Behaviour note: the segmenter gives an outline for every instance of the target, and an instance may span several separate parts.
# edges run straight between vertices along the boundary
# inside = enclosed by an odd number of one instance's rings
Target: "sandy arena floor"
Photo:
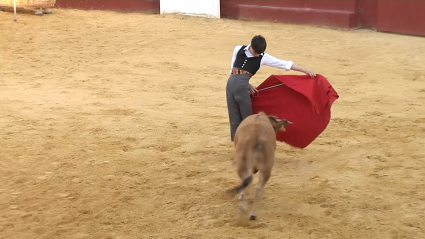
[[[425,238],[425,148],[425,38],[375,32],[366,30],[348,31],[272,23],[196,18],[173,15],[166,16],[109,12],[54,9],[54,15],[40,17],[20,13],[17,23],[13,23],[13,14],[0,11],[0,238],[309,238]],[[225,92],[232,51],[235,45],[248,43],[254,34],[263,34],[268,41],[268,53],[312,69],[327,77],[340,96],[332,107],[332,119],[327,129],[303,151],[279,142],[273,174],[260,201],[257,222],[243,221],[238,213],[236,198],[229,198],[224,192],[239,183],[232,160],[233,148],[230,144]],[[250,82],[256,86],[271,74],[300,74],[264,66]]]

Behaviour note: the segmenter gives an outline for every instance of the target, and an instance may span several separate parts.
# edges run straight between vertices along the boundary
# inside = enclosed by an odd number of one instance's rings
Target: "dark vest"
[[[253,75],[259,70],[261,61],[263,56],[263,54],[262,54],[258,57],[250,57],[248,58],[245,54],[245,50],[246,45],[245,45],[241,47],[242,48],[238,51],[233,67],[238,68],[245,70],[249,72]]]

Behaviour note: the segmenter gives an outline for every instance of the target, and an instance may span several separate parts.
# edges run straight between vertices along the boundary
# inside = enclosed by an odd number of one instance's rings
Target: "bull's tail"
[[[244,189],[252,182],[253,177],[252,173],[251,175],[245,178],[240,185],[232,189],[228,190],[228,193],[231,195],[237,194],[238,193]]]

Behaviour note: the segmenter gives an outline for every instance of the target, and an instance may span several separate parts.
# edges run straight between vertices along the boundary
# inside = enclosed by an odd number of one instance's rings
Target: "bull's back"
[[[240,144],[245,147],[256,148],[260,148],[261,145],[263,149],[264,148],[268,148],[267,146],[271,145],[272,146],[276,144],[276,138],[274,130],[267,116],[263,113],[258,113],[260,114],[251,115],[244,119],[241,123],[237,129],[235,136],[235,142],[236,148]]]

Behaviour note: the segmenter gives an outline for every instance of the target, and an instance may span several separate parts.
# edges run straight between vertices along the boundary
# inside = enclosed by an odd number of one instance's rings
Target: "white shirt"
[[[262,59],[260,63],[260,67],[263,65],[285,69],[287,71],[291,70],[293,63],[292,61],[281,60],[266,53],[263,53],[263,55]],[[234,48],[234,50],[231,63],[231,70],[233,67],[233,65],[236,59],[237,54],[240,49],[243,45],[239,45]],[[249,50],[250,44],[245,47],[245,54],[248,58],[253,57],[254,57]]]

